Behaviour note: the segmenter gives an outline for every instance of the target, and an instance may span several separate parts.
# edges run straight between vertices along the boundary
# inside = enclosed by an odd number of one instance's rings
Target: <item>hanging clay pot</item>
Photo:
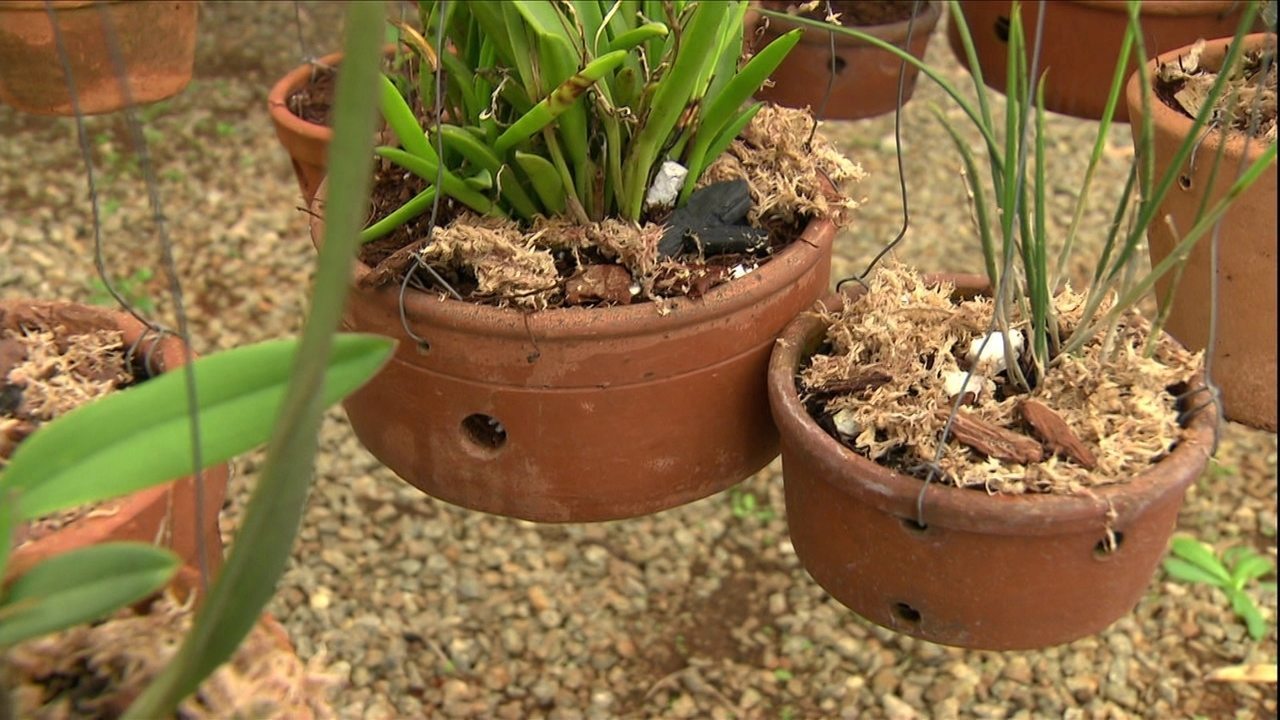
[[[219,515],[226,493],[228,466],[224,462],[201,473],[203,492],[203,515],[197,517],[195,479],[187,477],[166,485],[154,486],[103,504],[102,508],[88,513],[51,532],[16,546],[9,561],[8,572],[16,576],[44,559],[70,550],[110,541],[135,541],[162,544],[171,548],[188,564],[198,565],[197,534],[203,537],[207,567],[214,571],[221,567],[223,559]],[[144,340],[145,326],[129,314],[68,303],[29,301],[2,301],[0,305],[0,328],[59,325],[72,334],[102,328],[116,328],[122,332],[125,348],[142,341],[138,352],[145,352],[154,335],[150,334]],[[151,365],[163,372],[176,370],[186,363],[183,346],[177,338],[167,334],[151,352]]]
[[[822,119],[845,120],[867,118],[893,112],[897,105],[898,81],[902,61],[891,54],[856,39],[806,26],[802,37],[771,77],[772,85],[761,89],[756,95],[758,99],[796,108],[809,107],[815,114],[822,108]],[[941,14],[941,5],[936,2],[924,2],[912,30],[909,51],[918,58],[923,58],[928,42]],[[776,38],[799,26],[789,20],[754,17],[748,24],[748,42],[755,31],[762,35],[754,42],[756,48],[765,47]],[[852,27],[900,47],[906,47],[908,20],[900,20],[884,24]],[[833,3],[837,12],[866,12],[870,6],[905,6],[899,2],[857,0],[857,2]],[[907,64],[903,93],[904,102],[912,96],[919,69]],[[785,10],[791,2],[768,0],[761,5],[772,10]],[[834,37],[834,81],[832,70],[832,41]],[[823,107],[829,86],[831,95]]]
[[[132,104],[141,105],[169,98],[183,90],[192,78],[198,3],[190,0],[131,2],[111,0],[52,0],[51,6],[68,59],[81,114],[111,113]],[[7,0],[0,4],[0,102],[29,113],[70,116],[75,113],[45,0]],[[123,65],[114,61],[117,50]]]
[[[310,83],[323,68],[335,68],[341,59],[343,53],[334,53],[320,58],[316,63],[299,66],[287,74],[272,87],[268,96],[268,111],[278,138],[290,156],[294,171],[305,201],[310,203],[326,173],[327,163],[327,150],[332,138],[332,129],[326,125],[303,120],[289,107],[289,99],[298,91]]]
[[[1214,382],[1221,388],[1226,418],[1273,432],[1277,430],[1277,169],[1274,161],[1251,188],[1238,198],[1222,219],[1219,239],[1217,321],[1212,367]],[[1196,152],[1162,202],[1157,218],[1171,216],[1177,228],[1184,231],[1192,226],[1202,202],[1211,207],[1226,195],[1243,167],[1255,161],[1267,148],[1267,141],[1254,137],[1246,146],[1244,134],[1233,131],[1225,139],[1220,131],[1205,132]],[[1193,247],[1178,285],[1165,329],[1189,349],[1200,350],[1208,345],[1210,312],[1214,301],[1210,291],[1212,235],[1206,235]],[[1161,177],[1191,129],[1193,120],[1155,97],[1150,102],[1154,131],[1154,177]],[[1148,229],[1149,250],[1153,266],[1167,257],[1177,242],[1167,222],[1156,220]],[[1200,58],[1202,67],[1220,68],[1232,37],[1208,41]],[[1132,114],[1142,113],[1141,87],[1136,73],[1127,86],[1127,101]],[[1191,49],[1186,47],[1162,54],[1145,69],[1153,78],[1157,63],[1175,63]],[[1273,53],[1276,47],[1275,36],[1252,34],[1245,38],[1246,49],[1261,48],[1268,38]],[[1174,279],[1169,273],[1156,283],[1157,299],[1165,298]],[[1211,177],[1218,152],[1223,155],[1216,177]]]
[[[1213,414],[1204,412],[1195,415],[1185,437],[1170,454],[1127,483],[1097,488],[1093,497],[1052,495],[990,495],[980,490],[933,484],[926,493],[923,526],[916,521],[922,481],[885,467],[845,447],[816,423],[797,394],[796,378],[802,364],[823,345],[828,324],[808,312],[791,323],[780,337],[769,368],[769,399],[780,432],[788,526],[792,544],[804,568],[832,596],[864,618],[898,632],[937,643],[989,650],[1031,649],[1059,644],[1100,631],[1134,608],[1147,588],[1174,528],[1184,492],[1206,466],[1213,440]],[[975,294],[986,286],[986,278],[974,276],[938,276],[956,282],[958,296]],[[1110,508],[1116,546],[1108,552],[1106,542]],[[828,310],[839,310],[842,301],[835,294],[824,301]]]
[[[403,299],[409,326],[427,342],[421,346],[404,333],[398,308],[399,287],[360,288],[360,280],[371,268],[356,263],[356,286],[347,299],[343,327],[401,339],[395,355],[382,372],[343,403],[353,428],[364,447],[401,477],[433,497],[471,509],[542,522],[586,522],[635,517],[682,505],[728,488],[761,469],[777,455],[777,432],[770,418],[764,383],[769,354],[779,330],[827,289],[834,224],[822,218],[811,222],[800,237],[748,275],[712,289],[700,298],[668,300],[665,314],[653,303],[601,308],[568,307],[532,312],[462,302],[412,290]],[[323,221],[314,211],[311,224],[313,243],[322,237]]]
[[[1049,110],[1087,119],[1100,119],[1104,110],[1128,20],[1125,0],[1044,0],[1022,3],[1022,19],[1029,59],[1039,12],[1045,10],[1040,66],[1047,75],[1045,83],[1045,106]],[[1141,21],[1146,53],[1151,56],[1204,38],[1233,35],[1241,17],[1242,4],[1235,0],[1145,0],[1141,4]],[[1007,77],[1007,45],[1012,3],[1007,0],[961,0],[960,5],[968,24],[985,85],[1003,93]],[[950,45],[961,65],[969,66],[956,23],[952,20],[947,28]],[[1123,101],[1116,106],[1115,121],[1127,121],[1128,113]],[[1131,68],[1137,69],[1137,59],[1131,61]]]

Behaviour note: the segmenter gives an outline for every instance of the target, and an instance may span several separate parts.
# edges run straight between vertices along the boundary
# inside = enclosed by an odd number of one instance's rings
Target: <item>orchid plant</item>
[[[740,66],[747,1],[699,2],[692,0],[522,0],[499,3],[424,0],[419,4],[422,34],[401,23],[401,37],[419,58],[417,83],[381,78],[381,111],[401,146],[376,148],[378,155],[429,183],[422,192],[363,232],[365,242],[381,237],[431,208],[440,193],[480,214],[524,220],[566,214],[580,224],[612,217],[640,221],[656,173],[669,173],[679,205],[687,201],[702,174],[762,108],[763,103],[746,104],[800,38],[800,30],[784,34]],[[430,122],[422,124],[406,96],[414,95],[429,106]]]

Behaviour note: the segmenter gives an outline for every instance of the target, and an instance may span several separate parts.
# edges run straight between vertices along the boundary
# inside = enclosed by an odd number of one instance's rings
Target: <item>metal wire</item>
[[[444,170],[444,155],[441,128],[443,109],[443,62],[437,62],[434,69],[435,75],[435,94],[433,111],[435,127],[436,151],[440,160],[434,185],[438,189],[433,199],[430,216],[423,245],[423,249],[430,245],[432,234],[437,224]],[[424,262],[420,252],[414,255],[414,266],[406,271],[400,285],[398,300],[398,312],[403,330],[422,349],[429,349],[430,344],[427,339],[416,334],[409,324],[405,304],[405,297],[409,280],[418,269],[424,269],[458,301],[464,298],[433,268]],[[436,48],[444,48],[444,19],[449,0],[442,0],[440,5],[436,33]]]
[[[127,78],[127,69],[119,39],[112,26],[109,7],[105,4],[98,4],[98,11],[112,65],[119,79],[126,123],[137,155],[161,249],[161,259],[178,322],[177,335],[181,338],[185,364],[182,369],[185,381],[186,397],[190,414],[190,437],[192,445],[194,499],[196,522],[205,515],[205,498],[198,395],[195,382],[194,359],[188,320],[185,309],[181,284],[178,274],[156,178],[143,132],[135,110]],[[202,590],[207,591],[210,572],[204,535],[198,529],[194,536]],[[57,25],[50,0],[45,0],[45,5],[56,32]],[[74,82],[68,67],[67,74],[68,85],[74,97]],[[95,237],[99,234],[95,212]],[[80,115],[77,104],[75,108],[78,122]]]
[[[902,210],[902,223],[896,236],[889,244],[882,248],[866,267],[860,275],[846,277],[837,282],[835,291],[840,292],[847,283],[856,282],[867,289],[865,278],[869,275],[881,259],[898,245],[906,236],[910,223],[909,197],[905,176],[905,166],[901,140],[901,118],[904,101],[906,78],[908,64],[904,59],[900,64],[897,88],[897,97],[894,120],[895,150]],[[924,3],[920,0],[916,0],[913,5],[912,14],[908,21],[904,47],[909,52],[916,19]]]

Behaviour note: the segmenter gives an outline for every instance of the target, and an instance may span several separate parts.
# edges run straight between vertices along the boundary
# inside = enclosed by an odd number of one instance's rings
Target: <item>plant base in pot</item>
[[[902,62],[888,53],[854,39],[806,27],[804,36],[771,77],[772,83],[756,94],[758,98],[789,107],[809,108],[816,113],[822,108],[822,119],[847,120],[867,118],[893,112],[897,105],[898,79]],[[906,46],[908,25],[913,2],[860,1],[856,2],[832,2],[834,11],[841,14],[841,22],[900,46]],[[925,1],[912,29],[909,52],[922,59],[930,37],[941,15],[941,4]],[[777,18],[757,19],[754,32],[761,34],[755,45],[763,46],[798,26]],[[918,69],[907,64],[903,101],[911,98],[918,76]],[[794,3],[783,0],[771,0],[763,5],[769,9],[784,10]],[[834,41],[835,69],[833,80],[831,52]],[[816,18],[826,19],[820,5]]]
[[[1217,326],[1213,354],[1213,380],[1220,387],[1226,418],[1273,432],[1277,430],[1277,204],[1277,168],[1273,162],[1254,185],[1241,194],[1222,220],[1218,242]],[[1224,143],[1222,131],[1208,131],[1160,207],[1159,218],[1170,217],[1180,233],[1193,226],[1200,205],[1207,199],[1209,207],[1227,195],[1243,165],[1256,161],[1275,139],[1275,58],[1271,62],[1270,140],[1265,139],[1266,123],[1259,124],[1260,135],[1249,140],[1246,154],[1246,134],[1233,128]],[[1177,285],[1165,329],[1186,346],[1196,351],[1207,347],[1210,329],[1212,236],[1206,235],[1195,244]],[[1194,123],[1183,107],[1171,108],[1162,89],[1150,101],[1154,132],[1156,177],[1163,176]],[[1187,68],[1174,74],[1181,76],[1198,68],[1220,69],[1231,37],[1205,43],[1196,64],[1190,63],[1191,46],[1165,53],[1146,68],[1153,78],[1158,67]],[[1167,221],[1152,222],[1147,234],[1152,265],[1162,262],[1178,243]],[[1127,99],[1131,114],[1142,112],[1141,86],[1136,75],[1128,83]],[[1275,53],[1275,35],[1253,34],[1245,37],[1246,52],[1260,50],[1269,36],[1271,52]],[[1167,298],[1174,279],[1168,274],[1156,282],[1157,299]],[[1249,126],[1246,106],[1235,121],[1235,127]],[[1214,164],[1221,149],[1222,159],[1215,176]],[[1199,79],[1212,82],[1212,75],[1199,74]]]
[[[10,574],[17,575],[48,557],[77,548],[108,541],[131,540],[168,545],[190,564],[198,564],[197,535],[203,537],[207,566],[214,571],[222,565],[222,546],[218,520],[228,481],[228,467],[224,462],[202,473],[204,515],[197,520],[195,479],[188,477],[167,485],[145,489],[46,528],[38,527],[32,538],[17,546],[9,563]],[[23,394],[31,391],[27,383],[12,383],[14,373],[64,373],[74,370],[60,357],[31,358],[7,332],[50,333],[60,344],[77,335],[107,331],[119,333],[119,348],[127,349],[139,342],[138,361],[149,355],[153,366],[163,372],[178,369],[186,362],[182,346],[176,338],[167,335],[149,354],[145,327],[128,314],[67,303],[24,301],[0,301],[0,390],[13,407],[7,408],[9,421],[0,424],[6,444],[20,439],[7,433],[28,434],[33,427],[29,421],[11,419],[23,413]],[[94,365],[105,353],[96,353]]]
[[[799,559],[811,576],[839,601],[873,622],[902,633],[938,643],[991,650],[1031,649],[1063,643],[1101,630],[1133,608],[1145,591],[1171,535],[1184,492],[1206,465],[1212,441],[1212,413],[1196,414],[1171,452],[1126,482],[1090,488],[1076,495],[989,494],[981,488],[962,488],[934,481],[926,489],[921,478],[883,465],[848,447],[817,422],[797,388],[797,377],[824,344],[831,315],[805,314],[792,323],[779,340],[769,371],[770,402],[780,430],[789,532]],[[954,277],[963,295],[978,293],[986,279]],[[868,408],[885,401],[875,380],[866,386]],[[834,295],[822,305],[827,313],[839,312],[843,301]],[[1066,462],[1053,457],[1056,471]],[[927,317],[943,317],[930,307]],[[895,318],[881,317],[889,328]]]
[[[1045,82],[1045,108],[1084,119],[1099,119],[1104,111],[1114,70],[1128,22],[1126,3],[1107,0],[1054,0],[1022,3],[1022,19],[1029,54],[1039,11],[1045,11],[1040,67],[1047,75]],[[1240,3],[1229,0],[1143,0],[1141,10],[1142,29],[1146,51],[1152,55],[1190,43],[1201,37],[1232,36],[1241,17]],[[1007,74],[1008,34],[1012,3],[1007,0],[962,0],[960,4],[971,33],[984,82],[990,87],[1004,93]],[[948,40],[961,65],[969,65],[955,21],[948,25]],[[1116,107],[1115,120],[1127,122],[1128,114],[1123,102]]]
[[[173,657],[191,624],[197,602],[198,573],[190,567],[181,568],[164,591],[99,623],[78,626],[20,644],[7,651],[4,677],[17,717],[48,718],[75,717],[119,717]],[[238,717],[285,717],[303,720],[334,717],[329,697],[336,680],[298,658],[283,627],[269,615],[262,615],[230,661],[205,679],[194,695],[179,705],[177,717],[194,719]]]
[[[59,33],[66,50],[81,114],[111,113],[132,104],[139,105],[159,101],[181,92],[191,80],[194,61],[198,3],[182,0],[158,2],[111,2],[78,0],[53,0],[47,4],[57,20]],[[0,4],[0,101],[17,109],[37,114],[71,116],[75,113],[46,4],[43,0],[10,0]],[[123,79],[113,59],[117,48],[122,62]]]

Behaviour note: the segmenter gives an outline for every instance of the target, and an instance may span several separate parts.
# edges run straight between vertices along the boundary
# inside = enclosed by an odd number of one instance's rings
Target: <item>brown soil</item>
[[[816,8],[803,10],[803,16],[825,21],[829,12],[838,15],[840,24],[846,27],[865,27],[897,23],[910,19],[914,4],[913,0],[829,0],[818,0]],[[802,6],[806,7],[813,3],[782,0],[767,0],[763,5],[770,9],[794,13]]]
[[[1228,79],[1215,105],[1214,117],[1229,117],[1231,129],[1273,142],[1276,140],[1277,114],[1277,66],[1272,43],[1269,55],[1261,49],[1245,52],[1238,72]],[[1220,74],[1217,70],[1206,68],[1200,64],[1201,43],[1197,45],[1177,62],[1163,65],[1157,70],[1154,85],[1155,96],[1164,104],[1190,118],[1194,118],[1202,108],[1210,90]]]
[[[337,69],[318,66],[313,66],[312,80],[289,96],[286,101],[288,109],[302,120],[315,124],[329,126],[331,122],[333,101],[336,88]]]

